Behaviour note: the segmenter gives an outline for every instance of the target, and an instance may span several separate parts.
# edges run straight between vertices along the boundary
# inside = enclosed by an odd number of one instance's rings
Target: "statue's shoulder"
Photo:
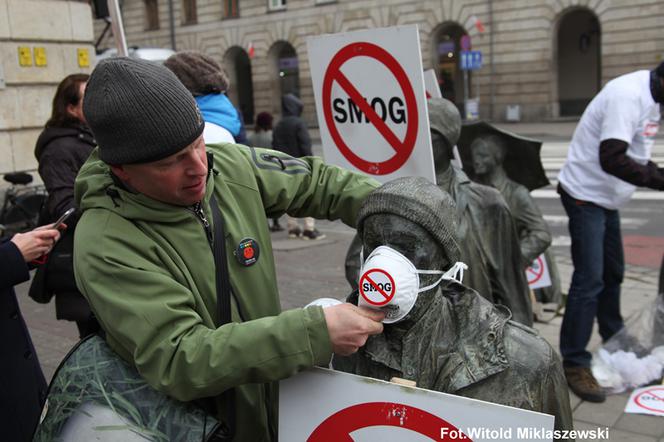
[[[538,334],[537,330],[512,320],[509,320],[505,326],[504,339],[505,346],[509,355],[509,359],[516,364],[528,368],[528,370],[546,370],[550,365],[555,352],[549,343]],[[523,349],[528,349],[525,353]]]

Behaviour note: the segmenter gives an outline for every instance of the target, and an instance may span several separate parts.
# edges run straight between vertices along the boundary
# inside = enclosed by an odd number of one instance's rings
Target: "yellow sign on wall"
[[[43,47],[34,47],[34,58],[35,66],[43,67],[47,66],[47,60],[46,49]]]
[[[32,66],[32,56],[31,52],[30,47],[24,46],[19,46],[18,49],[19,66]]]
[[[87,48],[78,48],[77,51],[77,55],[78,63],[79,67],[89,67],[90,65],[89,56],[89,52]]]

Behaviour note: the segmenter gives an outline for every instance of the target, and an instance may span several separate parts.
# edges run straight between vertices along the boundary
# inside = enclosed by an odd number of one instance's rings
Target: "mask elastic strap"
[[[440,283],[445,276],[445,274],[441,274],[442,272],[441,271],[431,270],[417,270],[417,273],[422,274],[440,274],[442,275],[433,283],[427,286],[419,288],[417,292],[424,292],[434,288]]]
[[[443,278],[451,280],[455,280],[460,283],[464,282],[463,281],[464,271],[468,269],[467,263],[460,262],[456,262],[449,270],[444,273]]]

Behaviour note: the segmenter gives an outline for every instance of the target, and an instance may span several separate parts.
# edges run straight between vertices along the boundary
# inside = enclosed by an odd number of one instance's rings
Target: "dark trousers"
[[[609,210],[590,203],[576,200],[563,191],[560,196],[569,220],[569,229],[571,240],[571,250],[574,269],[570,286],[560,334],[560,348],[564,364],[568,366],[582,366],[589,367],[592,357],[586,348],[591,336],[594,320],[597,316],[600,336],[606,341],[624,326],[620,311],[620,289],[624,272],[624,261],[619,214],[618,210]]]

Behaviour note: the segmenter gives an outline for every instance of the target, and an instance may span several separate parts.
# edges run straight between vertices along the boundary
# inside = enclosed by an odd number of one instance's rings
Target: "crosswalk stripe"
[[[622,227],[628,230],[637,229],[645,225],[648,221],[647,219],[626,217],[621,217],[620,221]],[[568,222],[568,217],[565,215],[553,215],[545,214],[543,216],[546,222],[551,226],[566,226]]]
[[[634,200],[639,200],[660,201],[664,200],[664,192],[658,191],[637,191],[633,195],[631,199]],[[534,198],[551,199],[558,198],[560,197],[555,189],[538,189],[531,192],[531,194]]]

